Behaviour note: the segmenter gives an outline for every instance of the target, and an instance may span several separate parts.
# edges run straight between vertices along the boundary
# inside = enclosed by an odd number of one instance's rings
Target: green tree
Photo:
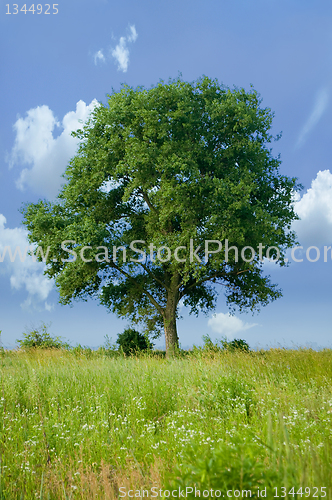
[[[124,87],[108,97],[108,104],[96,107],[83,127],[73,134],[81,140],[78,152],[68,165],[65,175],[65,183],[55,203],[43,201],[23,207],[24,223],[28,227],[30,242],[51,248],[46,274],[55,280],[63,304],[93,296],[119,316],[129,318],[133,324],[143,322],[148,332],[157,333],[164,329],[167,355],[171,355],[178,345],[177,320],[180,299],[194,314],[214,310],[217,294],[216,284],[224,285],[228,306],[254,309],[280,296],[281,292],[262,271],[262,264],[258,254],[249,263],[250,250],[243,247],[276,246],[280,252],[279,264],[284,265],[285,250],[294,244],[295,236],[289,227],[296,217],[292,203],[292,191],[300,188],[295,179],[279,174],[280,159],[273,156],[270,144],[275,139],[270,132],[273,115],[270,109],[261,107],[261,100],[256,90],[230,89],[205,76],[192,84],[179,79],[160,83],[149,89]],[[208,250],[219,250],[221,245],[210,240],[223,242],[221,251],[205,258],[205,244],[209,239]],[[237,258],[235,249],[227,251],[225,239],[230,247],[235,245],[245,259]],[[276,258],[276,248],[269,255]]]

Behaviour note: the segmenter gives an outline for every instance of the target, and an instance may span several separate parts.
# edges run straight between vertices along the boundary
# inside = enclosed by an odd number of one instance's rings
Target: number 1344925
[[[26,13],[39,14],[58,14],[58,4],[33,4],[28,8],[26,3],[21,7],[17,4],[6,4],[7,9],[6,14],[17,14],[21,13],[28,14]]]

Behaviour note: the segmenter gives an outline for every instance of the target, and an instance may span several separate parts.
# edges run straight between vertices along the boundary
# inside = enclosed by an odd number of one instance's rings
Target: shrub
[[[232,341],[228,342],[228,350],[234,351],[235,350],[240,350],[248,352],[250,351],[250,349],[249,345],[245,340],[241,339],[235,339]]]
[[[62,341],[60,337],[52,337],[47,330],[48,326],[43,322],[39,327],[28,330],[29,331],[23,334],[23,340],[16,340],[20,348],[37,348],[48,349],[52,348],[61,349],[69,349],[70,345],[67,343]]]
[[[133,353],[150,349],[153,347],[153,344],[141,333],[131,328],[126,328],[123,333],[119,334],[116,343],[123,352],[127,355],[133,354]]]
[[[203,350],[216,352],[221,351],[232,351],[239,350],[249,352],[250,350],[249,344],[245,340],[241,339],[235,339],[231,341],[227,341],[227,338],[225,337],[219,340],[214,343],[208,334],[202,336],[204,344],[203,345]]]

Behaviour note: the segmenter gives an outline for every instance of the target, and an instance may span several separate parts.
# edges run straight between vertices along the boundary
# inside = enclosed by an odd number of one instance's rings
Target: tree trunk
[[[166,346],[166,357],[169,358],[173,356],[176,352],[179,346],[179,341],[177,333],[176,313],[178,304],[179,294],[177,286],[178,277],[174,276],[169,290],[167,296],[167,301],[163,316],[164,322],[164,326]]]
[[[167,310],[168,308],[166,305],[164,320],[164,326],[166,345],[166,358],[173,357],[176,351],[179,346],[179,342],[177,332],[176,318],[175,311]]]

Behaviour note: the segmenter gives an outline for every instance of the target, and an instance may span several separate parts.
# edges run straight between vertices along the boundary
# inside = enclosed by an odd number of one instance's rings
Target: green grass
[[[252,489],[252,498],[257,498],[257,490],[267,487],[268,498],[274,498],[275,488],[282,499],[282,487],[303,492],[289,498],[322,498],[320,487],[326,487],[326,499],[332,499],[331,457],[332,453],[332,351],[292,350],[277,349],[249,353],[196,351],[193,355],[171,360],[149,356],[133,358],[107,357],[107,352],[36,350],[2,352],[0,362],[1,369],[0,402],[0,499],[66,499],[119,498],[119,487],[137,490],[155,488],[219,488],[226,497],[226,490]]]

